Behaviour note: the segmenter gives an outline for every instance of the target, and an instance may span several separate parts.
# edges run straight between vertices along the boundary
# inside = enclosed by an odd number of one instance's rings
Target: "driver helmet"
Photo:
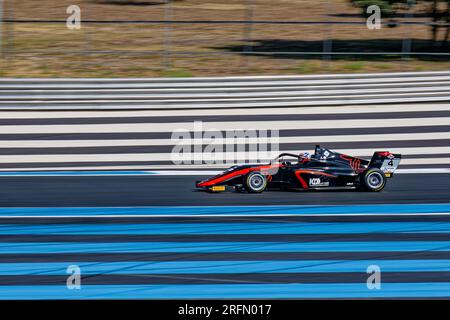
[[[311,158],[311,154],[308,152],[304,152],[301,156],[304,158],[310,159]]]

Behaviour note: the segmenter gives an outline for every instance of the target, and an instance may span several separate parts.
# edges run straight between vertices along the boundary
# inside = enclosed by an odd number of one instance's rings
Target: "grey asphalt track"
[[[348,204],[401,203],[450,203],[450,174],[398,174],[393,178],[388,180],[386,188],[381,192],[375,193],[352,191],[268,191],[261,194],[234,193],[230,192],[226,193],[212,194],[194,190],[195,181],[206,177],[196,176],[117,176],[89,177],[71,176],[49,177],[0,177],[0,207],[11,207],[44,206],[48,207],[69,206],[196,206],[207,205],[211,206],[232,205],[271,205]]]

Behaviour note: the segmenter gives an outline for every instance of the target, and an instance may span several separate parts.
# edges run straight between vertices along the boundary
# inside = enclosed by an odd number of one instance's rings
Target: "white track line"
[[[226,138],[208,139],[187,139],[179,141],[168,139],[124,139],[102,140],[34,140],[30,141],[24,140],[12,140],[0,141],[0,148],[66,148],[75,147],[128,146],[162,146],[185,145],[214,144],[224,144],[249,143],[285,143],[307,143],[358,142],[363,141],[367,142],[372,141],[402,141],[425,140],[450,139],[450,132],[432,132],[428,133],[381,134],[353,135],[304,136],[296,136],[272,138],[272,137],[265,138],[239,139]],[[70,149],[66,151],[70,154]]]
[[[94,133],[153,132],[172,132],[176,130],[190,131],[209,130],[267,130],[271,128],[280,130],[287,129],[352,128],[396,127],[415,126],[429,126],[450,125],[450,117],[434,117],[432,118],[381,119],[336,120],[280,121],[259,121],[237,122],[204,122],[201,127],[191,122],[169,123],[144,123],[122,124],[104,124],[74,125],[41,125],[19,126],[1,126],[1,130],[2,134],[11,134],[26,133],[30,134],[57,133]]]
[[[266,217],[313,217],[324,216],[328,217],[351,216],[449,216],[450,212],[442,213],[436,213],[430,212],[432,213],[352,213],[314,214],[253,214],[255,215],[247,214],[201,214],[197,215],[187,214],[182,214],[166,215],[162,214],[154,215],[149,214],[135,215],[126,215],[122,214],[114,215],[63,215],[65,214],[57,215],[26,215],[22,216],[16,215],[1,215],[0,219],[8,219],[12,218],[16,219],[43,218],[144,218],[148,217],[157,218],[167,218],[200,217],[247,217],[251,218]]]
[[[199,175],[197,176],[206,175],[213,175],[218,174],[222,172],[221,170],[213,171],[189,171],[175,170],[169,171],[151,171],[158,175],[166,175],[170,176],[187,175]],[[428,169],[397,169],[394,174],[418,174],[422,173],[427,174],[450,173],[450,168],[432,168]]]
[[[27,163],[44,162],[48,163],[67,162],[87,162],[128,161],[169,161],[177,159],[171,157],[172,153],[134,153],[130,154],[81,154],[35,155],[4,155],[0,156],[0,163]],[[414,148],[388,148],[388,150],[360,149],[340,149],[335,151],[357,157],[365,157],[370,159],[374,151],[388,151],[405,155],[420,154],[443,154],[450,153],[450,147],[418,147]],[[214,153],[216,154],[204,153],[187,153],[182,156],[184,160],[202,159],[205,161],[211,161],[225,159],[226,154]],[[231,154],[230,160],[240,159],[238,160],[246,159],[257,162],[258,160],[265,161],[261,156],[249,157],[247,153],[236,152]],[[419,160],[428,163],[449,163],[450,158],[436,158],[434,159]],[[271,152],[268,159],[272,159],[280,153],[283,152],[298,154],[300,150],[283,150],[281,151]],[[405,163],[414,164],[417,159],[405,159]]]
[[[405,112],[426,111],[446,111],[450,110],[450,104],[446,103],[438,104],[416,104],[394,105],[351,106],[339,107],[320,107],[262,108],[254,108],[250,109],[246,108],[233,109],[232,111],[223,109],[199,110],[141,110],[119,111],[32,111],[22,112],[16,111],[0,112],[0,119],[51,119],[62,118],[88,118],[111,117],[125,118],[130,117],[163,117],[178,116],[221,115],[271,115],[302,114],[332,114],[336,113],[340,114],[357,113]]]
[[[131,171],[136,170],[136,172],[123,174],[121,175],[132,175],[137,176],[146,175],[144,176],[152,175],[175,176],[202,176],[215,175],[222,172],[223,168],[216,170],[177,170],[173,167],[166,167],[173,170],[158,171],[165,168],[155,167],[159,170],[152,170],[148,167],[99,167],[91,168],[93,167],[61,168],[56,169],[68,172],[73,176],[118,176],[118,174],[103,172],[94,173],[90,172],[89,174],[82,172],[82,170],[94,170],[99,171],[106,170],[129,170]],[[23,174],[14,174],[14,176],[69,176],[64,172],[54,171],[56,168],[40,168],[32,169],[28,168],[26,169],[4,169],[0,170],[0,176],[8,176],[8,173],[15,172],[23,172]],[[424,168],[425,169],[399,169],[395,171],[395,174],[435,174],[450,173],[450,168],[432,168],[428,169]],[[36,172],[40,171],[45,169],[47,172],[43,171],[36,175]],[[28,172],[35,172],[32,175]],[[78,174],[77,171],[81,171]]]

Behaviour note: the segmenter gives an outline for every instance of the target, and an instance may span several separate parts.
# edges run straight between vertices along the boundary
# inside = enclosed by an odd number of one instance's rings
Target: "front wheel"
[[[252,172],[246,176],[246,188],[249,192],[254,193],[259,193],[263,192],[266,188],[267,184],[267,180],[265,175],[260,172]]]
[[[375,192],[381,191],[385,186],[386,182],[386,177],[384,173],[384,172],[379,169],[375,168],[371,168],[364,172],[361,176],[361,186],[362,186],[364,190]]]

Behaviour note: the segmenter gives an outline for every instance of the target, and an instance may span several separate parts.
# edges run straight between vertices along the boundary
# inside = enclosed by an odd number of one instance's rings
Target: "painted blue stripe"
[[[382,272],[437,272],[450,271],[450,260],[372,260],[352,261],[332,260],[306,261],[181,261],[159,262],[94,262],[22,263],[0,263],[0,275],[66,275],[67,266],[75,264],[80,267],[81,273],[85,275],[102,274],[200,274],[222,273],[227,274],[252,273],[297,273],[356,272],[365,273],[369,265],[378,265]]]
[[[0,225],[0,235],[62,235],[104,235],[108,234],[127,235],[164,235],[171,234],[175,235],[188,234],[206,235],[221,234],[329,234],[376,233],[450,233],[450,222],[370,222],[366,223],[352,222],[344,223],[340,222],[326,223],[321,222],[307,223],[296,223],[290,222],[288,223],[172,223],[150,224],[92,224],[38,225],[6,224]]]
[[[223,298],[363,298],[386,297],[450,297],[450,283],[382,283],[382,290],[370,290],[363,284],[274,284],[240,285],[236,284],[204,285],[179,285],[83,286],[81,290],[69,290],[64,286],[0,286],[0,299],[18,299],[107,298],[124,299],[133,298],[172,299]],[[84,234],[283,234],[356,233],[384,232],[391,233],[417,233],[450,232],[449,222],[306,223],[216,223],[132,224],[118,225],[114,224],[26,225],[0,224],[0,234],[8,235],[19,234],[63,234],[67,235]],[[0,254],[67,253],[152,252],[191,252],[195,253],[222,252],[330,252],[450,251],[450,238],[449,241],[312,242],[160,242],[88,243],[56,242],[16,243],[0,243]],[[82,274],[94,274],[195,273],[199,274],[216,273],[241,273],[256,272],[260,273],[325,272],[365,272],[368,265],[377,264],[383,272],[419,272],[450,271],[450,260],[419,260],[333,261],[189,261],[149,262],[87,262],[75,263],[81,267]],[[83,208],[0,208],[0,215],[20,216],[109,215],[153,215],[246,214],[254,216],[268,214],[334,214],[342,213],[361,214],[394,213],[398,214],[419,213],[450,213],[450,204],[423,204],[419,205],[377,205],[329,206],[181,207]],[[74,262],[61,263],[0,263],[0,275],[66,275],[66,267]]]
[[[450,204],[445,204],[401,204],[357,205],[303,206],[205,206],[184,207],[182,206],[176,207],[81,207],[45,207],[23,208],[0,208],[0,216],[4,215],[13,216],[57,216],[78,215],[82,216],[99,215],[204,215],[241,215],[243,214],[253,216],[280,214],[300,215],[305,214],[382,214],[390,213],[395,214],[424,213],[450,213]]]
[[[378,242],[310,242],[294,243],[272,242],[134,242],[112,243],[61,243],[57,242],[13,243],[0,243],[0,254],[9,254],[14,253],[18,254],[49,253],[97,253],[120,252],[192,252],[199,253],[222,252],[371,252],[376,251],[380,252],[403,251],[450,251],[450,241],[436,241],[432,242],[428,241],[405,241],[401,242],[387,241],[380,241]]]
[[[266,298],[272,299],[283,298],[377,298],[400,297],[450,297],[450,283],[381,283],[381,290],[369,290],[364,282],[360,284],[235,284],[173,285],[82,285],[80,290],[70,290],[65,286],[0,286],[0,299],[136,299],[212,299],[227,298],[231,299]]]

